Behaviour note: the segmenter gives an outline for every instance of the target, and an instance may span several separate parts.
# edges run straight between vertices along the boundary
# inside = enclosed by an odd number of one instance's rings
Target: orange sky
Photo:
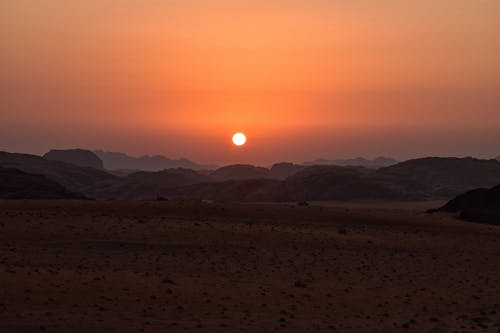
[[[42,153],[51,148],[79,147],[122,151],[136,155],[155,153],[207,162],[224,163],[247,162],[266,164],[281,160],[300,161],[322,157],[329,158],[387,155],[403,158],[427,155],[469,155],[489,157],[500,155],[500,2],[496,0],[403,1],[399,0],[287,0],[248,1],[210,0],[92,0],[3,0],[0,4],[0,150]],[[231,134],[237,131],[246,132],[249,143],[241,150],[231,146]]]

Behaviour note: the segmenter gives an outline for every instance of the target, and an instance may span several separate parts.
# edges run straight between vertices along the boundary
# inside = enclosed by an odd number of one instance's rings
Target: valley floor
[[[89,201],[0,201],[0,332],[276,332],[327,332],[443,332],[500,331],[500,227],[461,222],[446,214],[427,215],[417,210],[283,205]]]

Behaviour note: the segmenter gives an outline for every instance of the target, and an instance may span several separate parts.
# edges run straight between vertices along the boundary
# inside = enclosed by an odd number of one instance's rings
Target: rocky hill
[[[120,152],[113,152],[98,150],[94,153],[104,162],[104,168],[111,170],[128,170],[157,171],[174,168],[183,168],[195,170],[211,169],[215,169],[218,167],[214,165],[201,165],[185,158],[177,159],[171,159],[161,155],[156,155],[152,156],[146,155],[139,157],[133,157]]]
[[[258,167],[251,165],[239,164],[231,165],[220,168],[211,173],[212,179],[219,181],[234,180],[253,179],[268,178],[272,178],[270,170],[262,167]]]
[[[336,160],[322,159],[313,160],[313,161],[304,162],[304,164],[309,166],[314,165],[326,165],[349,166],[359,166],[369,168],[378,168],[390,166],[398,163],[398,161],[394,159],[386,157],[378,157],[372,160],[367,159],[362,157],[356,157],[358,158],[346,159],[340,159]]]
[[[271,180],[272,175],[269,170],[250,166],[232,166],[225,169],[223,175],[229,179],[233,178],[233,182],[212,182],[208,184],[193,184],[187,188],[172,190],[171,195],[181,194],[187,197],[190,193],[194,196],[209,199],[225,197],[222,193],[230,191],[228,197],[233,197],[235,201],[257,197],[263,201],[301,201],[308,200],[312,201],[341,200],[394,200],[398,201],[442,199],[448,199],[466,190],[477,187],[478,185],[491,186],[500,182],[500,163],[494,160],[481,160],[469,158],[423,158],[400,163],[396,165],[376,170],[362,167],[320,166],[313,166],[302,168],[281,181]]]
[[[0,198],[5,199],[84,199],[83,195],[67,190],[66,188],[42,175],[30,174],[17,169],[0,167]]]
[[[169,195],[172,189],[190,185],[210,182],[213,179],[209,176],[203,175],[193,170],[178,168],[176,169],[171,169],[155,172],[141,171],[119,178],[118,181],[109,182],[104,187],[102,183],[94,188],[92,193],[93,197],[105,199],[151,199]]]
[[[99,169],[103,169],[103,162],[97,155],[92,152],[88,150],[80,149],[68,149],[66,150],[51,150],[44,155],[43,157],[49,160],[58,161],[69,163],[79,166],[84,167],[89,167]]]
[[[169,190],[166,194],[176,198],[187,198],[203,200],[203,199],[219,201],[248,202],[272,202],[285,201],[288,199],[285,194],[282,181],[271,179],[246,179],[242,180],[231,180],[220,182],[214,182],[197,184]]]
[[[500,183],[500,162],[495,160],[482,160],[470,158],[440,158],[434,157],[411,160],[380,169],[346,166],[311,166],[307,167],[286,163],[276,164],[270,169],[248,165],[233,165],[220,168],[212,172],[180,168],[151,172],[142,171],[118,176],[94,168],[84,167],[31,155],[0,152],[0,167],[19,169],[27,173],[43,175],[73,192],[82,193],[89,198],[106,199],[152,199],[159,196],[234,201],[301,201],[354,200],[416,200],[449,199],[468,190],[480,187],[490,187]]]
[[[471,189],[482,187],[489,187],[494,185],[500,183],[500,162],[496,160],[484,160],[467,157],[468,158],[457,158],[427,157],[429,158],[414,159],[399,163],[395,165],[377,170],[372,178],[376,182],[395,185],[394,186],[402,187],[407,192],[419,193],[428,197],[437,198],[450,198]]]
[[[278,163],[274,164],[270,170],[270,174],[272,178],[281,179],[285,179],[290,176],[304,169],[306,166],[302,165],[284,162],[280,163]]]
[[[100,186],[102,182],[112,182],[120,179],[102,170],[86,167],[81,167],[73,164],[57,161],[50,160],[36,155],[0,152],[0,167],[9,168],[13,168],[21,170],[27,173],[43,175],[68,189],[68,190],[80,193],[88,194],[92,193],[93,188]]]
[[[407,192],[402,188],[392,183],[377,182],[373,179],[374,175],[374,171],[366,168],[358,167],[322,166],[313,166],[304,169],[289,177],[285,180],[284,184],[287,196],[290,200],[346,200],[369,199],[402,200],[415,200],[424,199],[421,195],[417,193]]]

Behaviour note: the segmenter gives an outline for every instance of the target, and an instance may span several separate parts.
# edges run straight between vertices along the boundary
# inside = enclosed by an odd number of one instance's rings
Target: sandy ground
[[[256,205],[143,202],[0,201],[0,332],[206,332],[317,332],[330,331],[353,332],[500,332],[500,228],[457,221],[450,215],[427,215],[416,210],[279,205]]]

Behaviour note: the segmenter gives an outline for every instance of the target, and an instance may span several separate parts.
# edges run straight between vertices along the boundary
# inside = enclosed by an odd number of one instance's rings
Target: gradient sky
[[[492,157],[500,155],[500,0],[378,0],[268,0],[264,1],[210,0],[1,0],[0,5],[0,150],[41,154],[51,148],[77,147],[121,151],[134,155],[163,154],[172,157],[186,157],[202,162],[268,164],[280,160],[301,161],[313,159],[387,155],[402,159],[427,155]],[[231,145],[231,135],[238,130],[246,133],[249,141],[244,148],[237,149]]]

